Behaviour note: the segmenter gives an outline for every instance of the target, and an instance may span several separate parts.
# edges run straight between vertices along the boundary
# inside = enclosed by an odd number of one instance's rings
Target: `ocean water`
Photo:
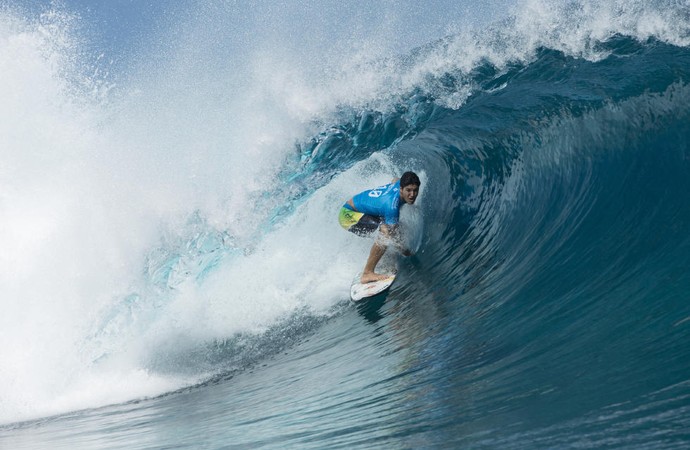
[[[132,12],[125,2],[112,2],[112,10],[71,2],[44,5],[0,4],[0,448],[687,448],[690,443],[690,7],[686,1],[530,1],[455,4],[437,1],[423,7],[410,2],[352,3],[184,2]],[[402,223],[415,256],[399,259],[399,275],[389,292],[359,306],[349,302],[350,280],[363,265],[371,242],[342,231],[337,222],[338,208],[350,196],[407,171],[416,170],[422,180],[419,202],[402,210]]]

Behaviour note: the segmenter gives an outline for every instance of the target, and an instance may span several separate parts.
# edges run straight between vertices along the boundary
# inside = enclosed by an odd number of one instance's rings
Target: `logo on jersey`
[[[373,189],[369,192],[368,196],[373,198],[377,198],[384,194],[384,192],[388,187],[388,185],[384,185]]]

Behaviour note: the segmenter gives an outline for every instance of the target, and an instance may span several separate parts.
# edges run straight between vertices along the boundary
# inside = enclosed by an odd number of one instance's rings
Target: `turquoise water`
[[[207,32],[187,17],[181,39],[170,44],[171,63],[133,72],[123,86],[84,71],[73,17],[45,17],[35,24],[19,13],[2,12],[0,54],[8,62],[0,95],[9,103],[1,130],[8,148],[0,172],[3,214],[2,345],[0,379],[0,447],[16,448],[684,448],[690,440],[690,416],[688,266],[690,262],[690,64],[688,7],[682,3],[572,4],[560,8],[529,1],[519,4],[496,23],[467,25],[401,54],[387,54],[362,43],[341,59],[329,54],[321,67],[292,68],[290,59],[315,60],[293,52],[246,51],[250,69],[214,59],[224,38],[196,47]],[[419,252],[400,261],[398,278],[388,293],[357,307],[348,300],[349,282],[363,263],[371,242],[342,232],[336,215],[344,199],[407,170],[419,172],[423,184],[417,206],[403,210],[403,225],[415,230]],[[222,13],[206,24],[223,24]]]

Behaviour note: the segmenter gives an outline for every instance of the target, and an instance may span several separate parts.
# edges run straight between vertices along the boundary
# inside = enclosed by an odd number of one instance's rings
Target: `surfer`
[[[419,177],[413,172],[404,172],[400,179],[393,179],[390,184],[363,191],[347,201],[340,210],[339,217],[339,224],[347,230],[361,236],[369,235],[380,228],[380,234],[373,244],[363,272],[361,278],[361,283],[368,283],[387,278],[388,275],[377,274],[374,269],[386,251],[388,243],[392,242],[399,248],[405,256],[409,256],[411,251],[403,247],[398,240],[397,231],[400,209],[403,204],[414,204],[418,195],[421,183]]]

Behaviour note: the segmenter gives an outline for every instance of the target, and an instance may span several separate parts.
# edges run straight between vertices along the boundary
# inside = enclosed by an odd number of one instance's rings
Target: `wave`
[[[168,46],[156,45],[165,54],[142,63],[123,87],[86,70],[73,26],[77,18],[52,11],[31,22],[5,10],[0,17],[0,58],[9,62],[0,86],[3,107],[2,144],[2,235],[3,361],[12,361],[0,376],[3,423],[144,397],[227,377],[293,345],[347,309],[347,287],[369,245],[342,232],[333,218],[339,204],[350,195],[411,168],[422,175],[423,187],[416,211],[425,219],[420,252],[403,266],[401,280],[388,301],[412,299],[445,320],[424,334],[443,377],[460,370],[465,384],[489,382],[499,395],[479,394],[473,414],[484,415],[514,392],[557,393],[543,401],[567,409],[566,419],[630,399],[642,402],[645,395],[685,381],[684,345],[689,314],[682,297],[688,240],[688,74],[690,62],[687,8],[676,2],[572,2],[558,6],[533,1],[519,3],[506,19],[489,26],[459,31],[399,57],[362,45],[317,65],[313,56],[245,47],[240,67],[229,67],[221,51],[229,35],[205,42],[218,18],[190,19]],[[540,406],[538,394],[527,394],[526,411]],[[298,71],[300,60],[313,64]]]

